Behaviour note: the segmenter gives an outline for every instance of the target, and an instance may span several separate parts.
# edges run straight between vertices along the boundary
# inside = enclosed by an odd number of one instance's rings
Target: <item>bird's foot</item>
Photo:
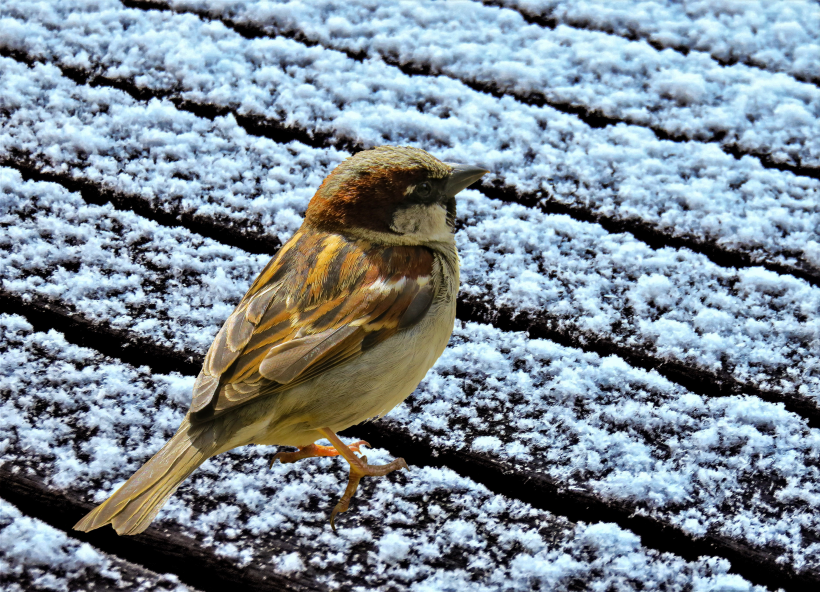
[[[306,458],[339,456],[340,452],[333,446],[318,445],[313,443],[307,446],[299,447],[297,451],[287,452],[277,452],[274,456],[270,464],[271,468],[277,459],[284,464],[292,463]],[[362,446],[371,447],[368,442],[361,440],[346,446],[348,449],[354,452],[361,453],[360,448]]]
[[[347,511],[350,502],[357,490],[361,478],[365,476],[384,476],[398,469],[409,469],[407,464],[403,458],[398,458],[385,465],[368,465],[366,455],[355,459],[359,462],[353,462],[348,459],[350,466],[349,480],[344,494],[334,508],[331,514],[330,521],[331,527],[336,533],[335,518],[338,513]]]
[[[348,462],[350,466],[349,480],[344,494],[332,511],[330,521],[332,529],[336,533],[335,518],[337,514],[346,511],[352,498],[355,494],[362,476],[384,476],[398,469],[409,469],[407,464],[401,457],[385,465],[368,465],[366,456],[358,457],[349,449],[353,446],[345,445],[332,429],[327,427],[316,430],[330,441],[333,446]]]

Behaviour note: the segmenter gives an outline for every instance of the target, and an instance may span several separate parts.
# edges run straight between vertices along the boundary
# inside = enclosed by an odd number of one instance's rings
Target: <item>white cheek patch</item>
[[[451,228],[447,224],[447,213],[445,208],[437,203],[432,205],[415,205],[399,210],[394,216],[391,225],[391,229],[399,233],[412,236],[421,240],[434,241],[446,241],[452,236]]]
[[[391,225],[391,229],[402,234],[416,234],[420,229],[422,212],[419,212],[423,206],[415,205],[408,208],[404,208],[395,212]]]

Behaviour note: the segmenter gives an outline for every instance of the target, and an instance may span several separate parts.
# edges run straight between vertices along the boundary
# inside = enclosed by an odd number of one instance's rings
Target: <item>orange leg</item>
[[[339,456],[340,452],[333,446],[318,445],[313,443],[303,447],[298,447],[298,451],[288,452],[277,452],[274,456],[271,462],[271,468],[277,459],[283,464],[292,463],[306,458]],[[365,441],[361,440],[346,446],[343,444],[348,450],[360,453],[360,446],[371,446]]]
[[[407,464],[401,457],[385,465],[368,465],[366,456],[358,457],[352,452],[352,445],[349,447],[343,443],[333,431],[328,428],[322,428],[317,430],[328,439],[339,454],[345,458],[350,465],[349,481],[344,494],[332,511],[330,521],[332,529],[336,533],[335,520],[336,515],[347,510],[350,502],[356,491],[360,480],[365,476],[383,476],[400,468],[409,469]]]

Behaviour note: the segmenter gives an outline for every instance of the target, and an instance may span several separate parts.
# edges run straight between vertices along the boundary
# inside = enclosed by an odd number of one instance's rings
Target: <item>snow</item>
[[[479,325],[460,327],[456,340],[417,393],[411,413],[405,406],[390,415],[402,428],[428,439],[439,448],[467,449],[496,456],[501,463],[528,463],[564,486],[586,487],[599,496],[630,505],[699,537],[709,532],[776,549],[800,566],[809,560],[799,538],[785,531],[782,515],[794,512],[793,521],[813,532],[817,516],[802,505],[781,508],[775,521],[766,505],[757,505],[746,481],[774,483],[770,474],[781,463],[796,498],[815,498],[817,434],[784,408],[749,397],[706,398],[686,393],[655,374],[634,370],[617,358],[606,359]],[[465,292],[523,312],[552,310],[554,322],[606,336],[615,324],[634,329],[623,340],[654,339],[659,353],[710,369],[732,359],[753,379],[793,392],[803,399],[817,400],[816,356],[803,356],[816,342],[818,290],[800,281],[755,268],[734,272],[708,264],[702,257],[668,249],[656,252],[626,235],[610,235],[598,227],[489,200],[473,191],[462,203],[465,228],[459,235]],[[55,183],[22,182],[17,172],[0,168],[3,222],[10,234],[0,245],[4,289],[21,295],[40,294],[55,298],[93,319],[133,335],[173,347],[185,354],[201,357],[224,319],[267,258],[211,242],[181,228],[168,228],[110,206],[90,206]],[[122,452],[109,438],[92,437],[93,455],[83,470],[111,470],[122,464]],[[57,445],[48,431],[33,430],[25,435],[25,446],[44,454]],[[590,379],[600,383],[606,405],[589,411]],[[173,400],[187,406],[190,386],[182,381]],[[665,436],[649,445],[644,434],[649,429]],[[67,453],[61,453],[61,463],[83,465]],[[554,268],[549,274],[539,269],[541,257]],[[450,379],[465,370],[472,379]],[[515,290],[525,281],[539,288]],[[634,322],[618,308],[628,306]],[[172,424],[179,419],[165,413],[164,420]],[[711,475],[721,475],[717,491]]]
[[[45,591],[68,592],[72,590],[99,590],[124,589],[142,592],[165,591],[183,592],[191,589],[179,583],[177,577],[169,574],[159,575],[101,552],[87,544],[78,541],[36,519],[25,516],[15,507],[0,498],[0,586],[7,592],[24,592]]]
[[[268,255],[250,255],[193,234],[182,228],[166,228],[130,212],[117,211],[110,205],[87,205],[80,196],[52,183],[21,182],[18,172],[0,167],[0,225],[5,230],[0,237],[0,284],[4,290],[29,298],[34,295],[59,300],[82,312],[86,318],[149,338],[159,344],[193,352],[195,357],[207,350],[217,331],[249,286],[250,281],[268,261]]]
[[[212,105],[252,117],[368,146],[386,143],[419,145],[452,162],[481,163],[492,170],[497,180],[519,192],[545,197],[617,220],[639,220],[672,236],[693,237],[750,255],[754,261],[770,261],[820,274],[815,244],[820,242],[820,180],[764,168],[754,157],[732,158],[713,143],[661,141],[647,128],[623,124],[596,129],[551,108],[525,105],[508,96],[497,99],[444,76],[409,76],[375,58],[359,62],[331,49],[306,46],[283,37],[247,40],[219,23],[207,23],[191,15],[123,9],[114,1],[80,7],[73,3],[42,6],[25,22],[11,16],[0,22],[0,28],[31,56],[100,73],[197,104]],[[139,103],[116,89],[79,87],[50,66],[27,67],[8,59],[1,59],[0,72],[5,89],[0,152],[29,154],[48,168],[86,175],[107,187],[155,200],[162,195],[168,209],[192,210],[189,199],[215,198],[195,211],[200,216],[225,216],[242,224],[285,199],[294,211],[301,211],[317,183],[345,154],[311,149],[293,141],[286,147],[247,134],[230,115],[212,122],[181,113],[166,102]],[[791,125],[813,109],[765,95],[780,86],[768,83],[745,94],[745,102],[771,105],[776,133],[802,134],[804,127]],[[304,159],[290,171],[284,164],[288,150],[302,153]],[[5,3],[2,14],[27,14],[26,4]],[[762,131],[749,132],[744,137],[775,145]],[[266,219],[253,223],[257,229],[267,229]],[[76,65],[73,55],[92,65]],[[279,216],[294,218],[288,209]]]
[[[268,468],[272,451],[259,447],[245,447],[207,461],[180,489],[158,517],[158,525],[193,536],[216,554],[236,558],[240,565],[267,563],[278,573],[310,576],[329,589],[348,588],[363,581],[371,589],[389,584],[422,590],[529,590],[536,585],[567,591],[580,581],[593,588],[629,587],[720,589],[731,584],[739,590],[762,590],[728,572],[728,561],[707,556],[692,562],[641,547],[638,537],[612,524],[578,524],[496,494],[448,469],[414,468],[407,474],[366,482],[350,511],[339,518],[339,536],[332,534],[327,514],[347,479],[340,459],[318,459]],[[58,333],[35,333],[22,317],[0,314],[0,336],[5,354],[0,360],[1,425],[10,442],[0,459],[63,490],[101,500],[172,434],[183,413],[182,406],[164,404],[165,395],[193,382],[124,365],[90,350],[70,345]],[[367,450],[370,462],[385,462],[390,457],[386,450]],[[48,447],[32,448],[37,432],[47,433]],[[119,453],[117,463],[107,460]]]
[[[654,357],[712,373],[724,371],[741,383],[815,404],[820,400],[820,311],[820,289],[800,280],[755,267],[735,270],[718,267],[703,256],[669,248],[654,250],[627,234],[609,234],[599,226],[489,199],[469,190],[460,200],[458,244],[462,260],[462,296],[486,304],[490,311],[502,308],[537,319],[548,327],[584,339],[606,340],[626,346],[641,346]],[[55,298],[89,318],[192,355],[203,355],[219,327],[268,259],[203,238],[182,228],[168,228],[129,212],[116,211],[110,206],[92,206],[56,184],[21,182],[18,172],[0,168],[1,222],[9,231],[0,240],[0,286],[13,293]],[[268,231],[280,235],[292,229],[271,226]]]
[[[820,549],[805,533],[820,529],[815,509],[820,497],[816,462],[820,454],[820,431],[808,428],[802,419],[778,406],[747,396],[711,398],[693,394],[652,372],[635,369],[616,356],[603,357],[483,325],[470,323],[458,325],[450,345],[412,397],[387,416],[389,424],[431,442],[436,450],[474,451],[521,472],[543,475],[565,489],[622,504],[637,512],[674,525],[693,536],[721,536],[788,554],[795,563],[807,567],[817,560],[809,558]],[[808,553],[797,550],[807,544]]]
[[[815,167],[820,163],[820,144],[817,139],[820,89],[784,74],[770,73],[743,65],[724,66],[700,51],[684,55],[671,51],[659,51],[644,41],[637,42],[604,33],[560,26],[553,30],[528,24],[519,13],[468,1],[457,2],[413,1],[396,2],[327,0],[275,2],[237,0],[215,3],[209,0],[171,0],[167,3],[178,11],[194,11],[261,28],[272,34],[289,33],[350,53],[384,57],[393,63],[414,65],[467,82],[488,85],[526,100],[537,96],[561,105],[579,105],[595,112],[686,138],[715,141],[753,153],[776,154],[775,160]],[[785,130],[776,110],[787,103],[809,115],[801,127]],[[806,71],[813,78],[820,63],[820,45],[803,34],[806,56],[813,46],[815,69]],[[814,8],[814,19],[820,18],[820,10]],[[781,37],[791,36],[784,30]]]
[[[735,159],[721,149],[735,146],[790,165],[817,166],[820,100],[817,87],[817,3],[706,2],[503,0],[507,5],[557,18],[555,30],[527,24],[517,12],[484,3],[384,3],[328,0],[261,2],[174,0],[174,8],[264,29],[271,35],[250,39],[208,16],[126,8],[115,0],[48,2],[9,0],[0,7],[0,52],[0,102],[0,162],[103,190],[101,206],[53,183],[25,181],[15,169],[0,167],[0,288],[17,299],[49,299],[131,341],[156,343],[177,352],[173,359],[200,359],[220,325],[268,258],[218,241],[239,234],[267,251],[293,233],[316,186],[349,153],[339,147],[387,143],[419,145],[445,160],[488,165],[492,181],[518,192],[520,201],[551,200],[599,216],[750,256],[759,266],[723,267],[685,248],[651,248],[638,237],[466,190],[460,195],[457,239],[462,258],[462,298],[490,320],[494,313],[576,344],[574,348],[485,325],[458,321],[451,345],[412,396],[382,420],[386,434],[424,439],[438,453],[521,475],[683,533],[697,545],[771,558],[807,578],[820,573],[820,431],[799,414],[752,395],[759,391],[811,409],[820,403],[820,287],[772,269],[803,270],[820,277],[820,179],[765,168],[753,155]],[[268,467],[273,450],[245,447],[204,463],[163,510],[156,525],[191,537],[215,556],[329,589],[396,587],[415,590],[644,589],[750,590],[720,557],[688,561],[644,547],[636,535],[612,523],[580,524],[492,492],[446,468],[418,468],[365,483],[334,537],[326,519],[347,478],[339,458]],[[59,333],[35,333],[23,318],[0,314],[0,462],[74,499],[102,501],[172,434],[190,400],[192,376],[157,374],[67,343]],[[75,576],[170,587],[179,583],[142,573],[21,514],[0,499],[0,539],[34,541],[17,547],[0,544],[0,588],[5,569],[49,589],[81,589]],[[630,353],[692,374],[703,383],[698,393],[629,364]],[[566,109],[567,104],[606,114],[624,123],[594,129],[577,116],[522,99],[530,95]],[[248,121],[284,125],[305,141],[276,142],[244,129]],[[142,101],[110,86],[120,83],[159,98]],[[76,84],[69,73],[106,77],[101,86]],[[385,462],[403,451],[367,450],[371,462]],[[184,109],[205,105],[226,115],[204,118]],[[613,347],[628,359],[584,351]],[[504,94],[481,92],[487,83]],[[660,140],[667,133],[690,141]]]
[[[523,14],[544,16],[570,26],[610,32],[621,36],[646,38],[661,47],[707,52],[723,63],[743,62],[775,72],[786,72],[800,79],[817,82],[820,69],[820,7],[812,0],[750,0],[738,1],[690,0],[683,2],[666,2],[659,0],[621,0],[614,2],[603,0],[493,0],[497,4],[521,10]]]
[[[815,402],[820,394],[817,358],[820,332],[820,290],[798,279],[753,267],[737,270],[718,267],[702,256],[669,248],[654,250],[626,234],[609,234],[599,227],[562,216],[549,216],[534,210],[472,197],[461,200],[460,218],[465,222],[458,241],[462,260],[462,294],[486,303],[490,308],[505,307],[543,321],[552,329],[632,347],[640,347],[661,359],[678,362],[710,372],[727,371],[740,382],[775,392],[795,393],[802,384]]]

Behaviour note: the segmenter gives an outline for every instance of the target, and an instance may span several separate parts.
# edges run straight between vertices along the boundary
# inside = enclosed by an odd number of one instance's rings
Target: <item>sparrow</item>
[[[272,460],[287,463],[313,457],[341,455],[350,465],[348,485],[329,517],[334,532],[336,515],[347,510],[363,476],[383,476],[408,465],[400,457],[385,465],[369,465],[366,456],[357,456],[364,441],[345,446],[336,433],[353,425],[383,415],[409,396],[445,349],[454,326],[459,278],[459,259],[455,242],[456,194],[489,172],[481,167],[444,163],[420,148],[382,146],[350,156],[329,174],[309,203],[303,224],[266,265],[219,331],[206,356],[194,385],[191,405],[176,434],[120,488],[73,527],[86,532],[110,523],[119,535],[142,533],[180,484],[208,458],[247,444],[291,446],[298,450],[277,453]],[[332,446],[316,445],[324,437]]]

